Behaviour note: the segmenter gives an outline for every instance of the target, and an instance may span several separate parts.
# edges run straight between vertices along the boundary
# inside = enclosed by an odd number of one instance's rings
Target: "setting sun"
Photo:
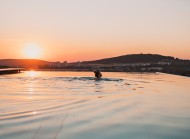
[[[42,50],[41,50],[40,46],[34,43],[30,43],[26,45],[25,46],[23,50],[23,55],[27,58],[40,58],[42,54]]]

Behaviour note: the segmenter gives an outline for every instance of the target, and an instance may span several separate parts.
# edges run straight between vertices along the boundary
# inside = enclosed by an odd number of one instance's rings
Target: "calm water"
[[[154,74],[140,74],[118,73],[103,73],[104,78],[99,81],[94,81],[92,72],[34,72],[30,71],[19,74],[9,75],[0,75],[0,139],[128,139],[190,139],[190,78],[179,76],[158,73]]]

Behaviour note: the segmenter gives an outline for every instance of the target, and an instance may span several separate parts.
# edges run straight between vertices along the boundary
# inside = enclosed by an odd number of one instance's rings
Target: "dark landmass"
[[[27,68],[25,67],[31,67],[29,68],[33,67],[37,67],[41,65],[48,65],[52,63],[53,63],[55,62],[43,61],[45,60],[30,59],[0,59],[0,66],[5,68],[8,67],[23,67]]]
[[[130,55],[126,55],[115,57],[102,59],[98,60],[90,61],[85,61],[82,63],[93,64],[116,64],[114,63],[120,64],[137,63],[155,63],[163,61],[171,61],[175,60],[175,58],[170,56],[165,56],[154,54],[132,54]]]
[[[178,75],[189,76],[190,78],[190,60],[185,60],[168,56],[164,56],[156,54],[132,54],[130,55],[126,55],[115,57],[91,61],[75,62],[71,63],[63,62],[52,62],[40,60],[32,59],[4,59],[0,60],[0,68],[15,67],[20,68],[24,68],[27,70],[31,69],[46,70],[53,70],[74,71],[92,71],[98,69],[102,71],[119,72],[160,72],[174,74]]]

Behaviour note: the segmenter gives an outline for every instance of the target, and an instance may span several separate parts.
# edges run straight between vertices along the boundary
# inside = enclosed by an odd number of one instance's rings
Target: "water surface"
[[[87,139],[124,139],[128,138],[133,139],[170,139],[190,139],[190,78],[179,76],[159,73],[151,74],[107,73],[103,73],[103,80],[94,80],[93,73],[89,72],[54,72],[28,71],[20,74],[6,75],[0,76],[0,139]]]

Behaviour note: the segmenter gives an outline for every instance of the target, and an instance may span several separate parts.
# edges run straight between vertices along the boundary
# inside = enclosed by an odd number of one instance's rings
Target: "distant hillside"
[[[80,63],[85,65],[88,64],[125,64],[142,63],[150,63],[167,62],[171,62],[169,63],[176,61],[190,62],[189,60],[183,60],[169,56],[164,56],[156,54],[132,54],[130,55],[126,55],[115,57],[102,59],[98,60],[90,61],[84,61]],[[74,66],[78,65],[78,62],[70,63],[62,63],[58,61],[59,62],[51,62],[42,60],[32,59],[0,59],[0,67],[7,67],[5,66],[14,67],[26,67],[51,68],[56,68],[65,67]]]
[[[115,57],[102,59],[98,60],[90,61],[85,61],[82,63],[91,64],[112,64],[117,63],[117,64],[121,63],[119,64],[136,63],[152,63],[164,61],[170,61],[175,60],[175,58],[170,56],[164,56],[156,54],[132,54],[130,55],[126,55]]]
[[[0,59],[0,66],[6,66],[15,67],[19,66],[17,67],[33,66],[46,65],[52,63],[50,62],[41,60],[31,59]]]

